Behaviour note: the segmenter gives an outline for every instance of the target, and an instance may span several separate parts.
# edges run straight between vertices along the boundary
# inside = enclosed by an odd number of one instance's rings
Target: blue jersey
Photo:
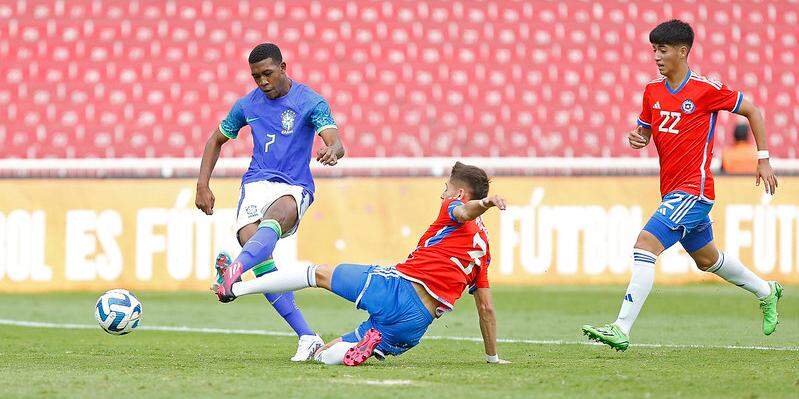
[[[318,93],[304,85],[293,81],[289,93],[274,100],[270,99],[259,89],[255,89],[237,101],[219,127],[220,131],[229,138],[235,139],[240,129],[246,125],[251,127],[254,145],[252,159],[248,169],[242,177],[242,184],[263,180],[280,182],[304,187],[312,196],[315,189],[310,167],[311,152],[315,135],[328,128],[337,128],[328,104]]]

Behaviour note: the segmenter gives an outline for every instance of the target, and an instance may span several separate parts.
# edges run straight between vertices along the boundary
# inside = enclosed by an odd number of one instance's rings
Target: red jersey
[[[683,82],[675,90],[670,87],[665,77],[658,78],[648,83],[645,88],[641,113],[638,119],[639,125],[652,130],[652,134],[660,159],[660,187],[662,196],[674,191],[681,191],[709,199],[714,199],[714,186],[710,166],[713,150],[713,137],[718,111],[738,112],[743,99],[741,92],[731,90],[724,84],[689,71]]]
[[[423,285],[430,295],[437,299],[445,307],[444,311],[451,310],[454,304],[461,296],[467,285],[472,293],[475,288],[488,288],[487,268],[490,262],[490,254],[486,230],[480,218],[460,224],[453,215],[454,209],[463,203],[456,199],[447,199],[442,202],[437,218],[420,239],[417,247],[404,262],[396,265],[396,269],[407,279]]]

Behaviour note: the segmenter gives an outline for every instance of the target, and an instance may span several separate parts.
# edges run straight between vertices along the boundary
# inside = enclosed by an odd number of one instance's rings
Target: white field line
[[[252,329],[230,329],[180,326],[151,326],[143,325],[136,330],[218,334],[251,335],[295,337],[295,334],[286,332]],[[784,351],[799,352],[799,346],[757,346],[735,345],[708,345],[639,343],[629,345],[634,347],[651,348],[694,349],[756,350],[761,351]],[[0,325],[39,328],[70,329],[95,329],[99,330],[99,326],[91,324],[54,323],[4,319],[0,319]],[[585,345],[596,346],[602,344],[586,341],[552,340],[518,339],[501,339],[497,342],[504,343],[539,345]],[[423,340],[444,340],[474,342],[483,343],[482,338],[474,337],[440,336],[425,336]]]
[[[398,385],[403,386],[410,385],[414,384],[414,381],[408,380],[359,380],[336,379],[331,382],[339,383],[343,383],[363,385],[381,385],[394,386]]]

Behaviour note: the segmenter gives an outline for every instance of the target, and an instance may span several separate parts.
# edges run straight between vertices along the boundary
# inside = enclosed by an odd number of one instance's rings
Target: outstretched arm
[[[497,353],[496,344],[497,335],[496,332],[496,320],[491,295],[490,288],[478,288],[473,292],[478,313],[480,328],[484,343],[486,357],[486,361],[490,363],[501,364],[507,364],[511,362],[499,358]]]
[[[761,111],[753,104],[745,98],[742,102],[738,113],[748,119],[758,150],[758,161],[756,183],[759,187],[762,178],[764,184],[766,193],[773,194],[778,186],[778,182],[775,174],[771,166],[767,155],[768,147],[765,135],[765,129],[764,120]]]
[[[478,200],[472,200],[456,207],[452,213],[459,223],[463,223],[475,219],[480,216],[492,207],[496,206],[501,210],[506,209],[506,203],[505,199],[497,195],[496,195]]]
[[[212,172],[219,157],[222,145],[230,139],[222,133],[218,126],[206,143],[203,154],[197,184],[195,202],[196,207],[208,215],[213,214],[213,209],[215,201],[215,197],[209,187],[209,183]]]

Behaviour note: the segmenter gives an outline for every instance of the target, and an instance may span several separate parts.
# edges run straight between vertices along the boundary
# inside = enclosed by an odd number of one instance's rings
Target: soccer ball
[[[136,296],[124,289],[113,289],[105,293],[98,299],[95,309],[95,316],[101,328],[109,334],[118,335],[128,334],[140,325],[140,318],[142,311],[142,307],[141,303]]]

